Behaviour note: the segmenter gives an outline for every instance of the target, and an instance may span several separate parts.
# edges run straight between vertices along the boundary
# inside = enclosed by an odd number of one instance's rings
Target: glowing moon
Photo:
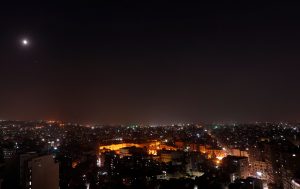
[[[21,42],[23,46],[28,46],[29,45],[29,41],[26,39],[22,39],[22,41]]]

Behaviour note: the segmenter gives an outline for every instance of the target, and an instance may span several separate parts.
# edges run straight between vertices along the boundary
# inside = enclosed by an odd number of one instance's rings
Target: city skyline
[[[276,0],[270,1],[237,0],[192,2],[186,1],[103,1],[45,1],[39,2],[23,1],[19,2],[7,1],[0,4],[0,189],[292,189],[300,189],[300,73],[300,47],[300,2]]]
[[[2,121],[0,123],[0,169],[0,185],[2,189],[11,188],[21,189],[25,188],[40,189],[45,188],[45,183],[50,188],[82,189],[122,188],[126,189],[135,188],[180,188],[193,189],[197,188],[218,189],[299,189],[300,181],[300,160],[300,127],[299,123],[267,123],[213,124],[165,125],[165,126],[127,125],[110,126],[106,125],[83,125],[51,121]]]

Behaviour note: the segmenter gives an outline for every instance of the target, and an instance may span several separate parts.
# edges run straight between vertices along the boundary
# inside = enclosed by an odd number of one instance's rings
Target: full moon
[[[29,41],[26,39],[22,39],[22,41],[21,41],[23,46],[25,46],[29,45]]]

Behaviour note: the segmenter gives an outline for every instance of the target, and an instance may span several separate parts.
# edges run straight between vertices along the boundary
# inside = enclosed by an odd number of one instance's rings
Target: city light
[[[257,176],[261,177],[263,175],[262,172],[258,172],[260,171],[256,172]]]
[[[236,189],[300,189],[300,54],[300,1],[223,1],[219,2],[209,1],[188,2],[184,1],[124,1],[120,3],[112,1],[73,1],[27,2],[3,1],[1,5],[0,82],[0,188],[17,189],[62,189],[135,188],[148,189],[171,188]]]

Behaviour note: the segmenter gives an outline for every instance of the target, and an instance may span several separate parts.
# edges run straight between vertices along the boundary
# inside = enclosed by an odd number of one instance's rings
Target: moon
[[[24,38],[24,39],[21,40],[22,47],[23,46],[28,46],[29,44],[29,40]]]

